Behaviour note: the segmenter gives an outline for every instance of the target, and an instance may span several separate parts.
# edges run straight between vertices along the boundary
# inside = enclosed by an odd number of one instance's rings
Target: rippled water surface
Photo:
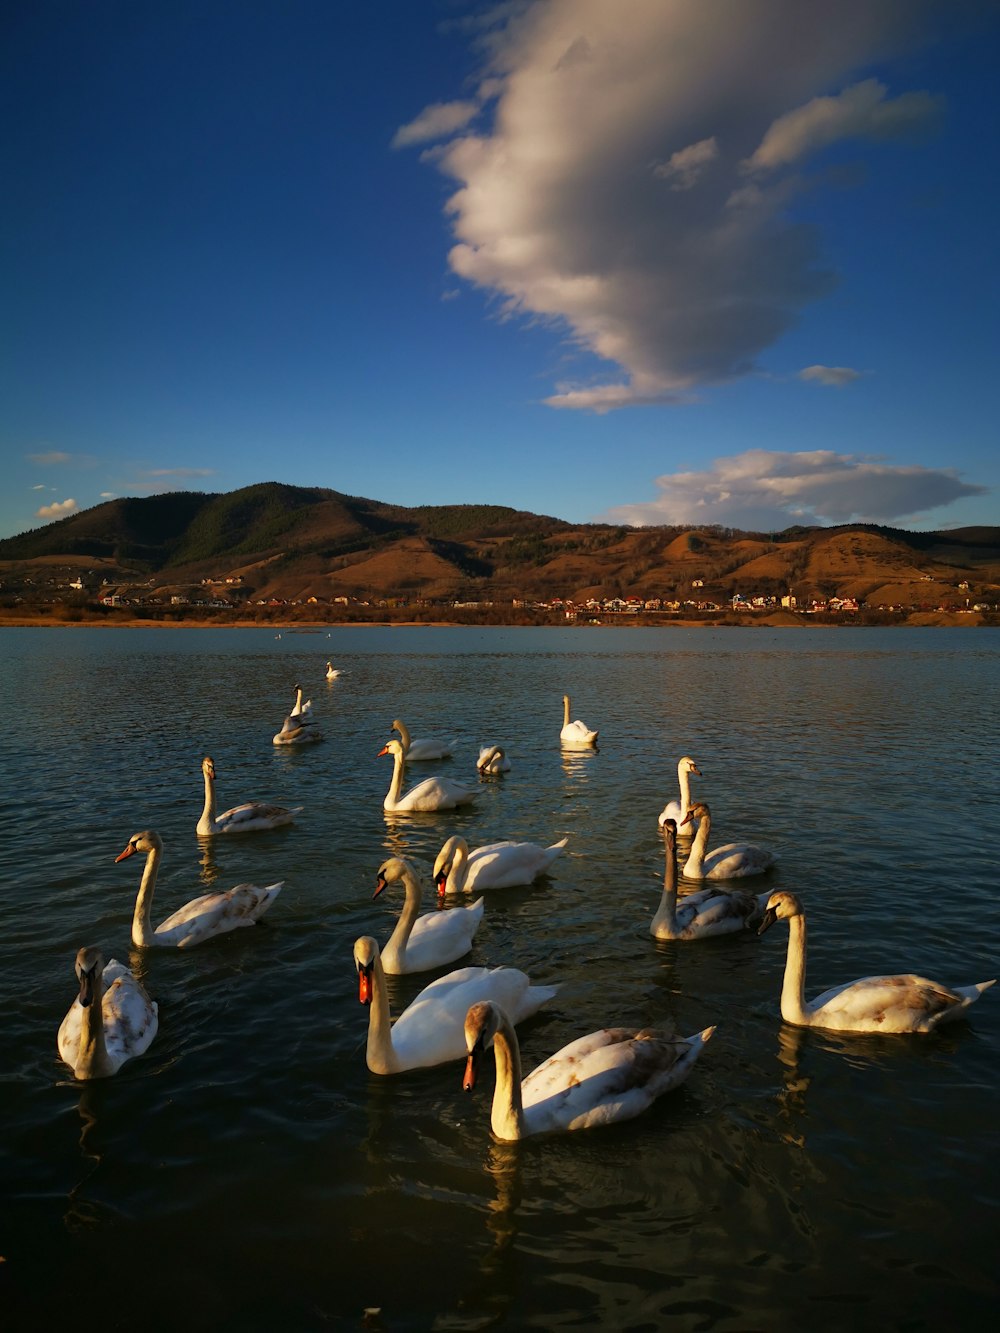
[[[953,984],[989,979],[1000,967],[996,847],[1000,825],[1000,640],[988,630],[352,629],[311,635],[269,630],[71,630],[2,629],[3,1014],[0,1036],[4,1215],[0,1285],[15,1328],[48,1327],[70,1314],[106,1328],[319,1329],[371,1326],[389,1329],[956,1329],[996,1316],[998,988],[959,1023],[929,1038],[844,1037],[785,1026],[777,1008],[788,931],[668,945],[648,935],[663,876],[656,814],[676,789],[676,759],[694,755],[713,817],[712,843],[748,838],[776,848],[780,863],[762,883],[796,890],[810,914],[809,993],[876,971],[916,971]],[[451,831],[475,845],[504,838],[570,842],[551,879],[529,889],[491,891],[470,963],[509,963],[562,990],[519,1034],[528,1069],[573,1037],[608,1024],[675,1021],[680,1033],[719,1028],[687,1083],[635,1121],[601,1130],[504,1146],[490,1140],[491,1061],[473,1094],[461,1092],[461,1064],[383,1078],[368,1074],[352,944],[360,934],[386,938],[401,904],[398,889],[372,900],[376,867],[389,854],[405,854],[426,870]],[[160,1006],[160,1031],[149,1051],[109,1080],[78,1085],[55,1055],[55,1032],[75,993],[73,954],[84,943],[130,962]],[[151,826],[166,843],[153,920],[210,887],[283,879],[286,886],[264,923],[185,951],[137,952],[128,939],[141,858],[114,864],[130,835]],[[375,758],[398,715],[419,735],[458,736],[455,759],[412,769],[472,780],[480,744],[503,743],[514,766],[464,813],[405,818],[382,814],[391,761]],[[305,806],[297,827],[199,845],[202,755],[215,757],[222,807],[255,797]],[[300,681],[326,741],[298,751],[271,745]],[[595,754],[560,753],[561,694],[601,737]],[[434,974],[389,979],[396,1013]],[[346,674],[325,682],[328,655]]]

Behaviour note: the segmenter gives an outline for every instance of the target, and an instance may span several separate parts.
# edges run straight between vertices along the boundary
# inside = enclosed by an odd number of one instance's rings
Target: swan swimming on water
[[[330,681],[337,678],[341,675],[341,671],[333,667],[331,662],[327,660],[326,667],[326,671],[325,675],[327,680]]]
[[[480,752],[477,762],[477,769],[481,775],[498,775],[511,771],[511,764],[502,747],[495,745],[483,747]]]
[[[390,730],[398,732],[406,762],[422,762],[451,757],[458,742],[457,738],[447,741],[432,737],[412,739],[406,723],[397,718],[393,720]]]
[[[745,877],[763,873],[774,864],[776,857],[770,850],[750,843],[732,843],[723,845],[706,854],[706,847],[710,833],[711,821],[709,807],[702,801],[691,806],[684,823],[698,822],[698,829],[683,871],[686,878],[721,880]]]
[[[598,731],[589,729],[581,720],[570,721],[571,703],[569,694],[563,696],[564,712],[564,720],[560,735],[560,745],[566,749],[588,749],[595,746],[598,738]]]
[[[661,827],[665,850],[665,875],[661,900],[650,926],[650,934],[661,940],[689,941],[716,935],[745,931],[754,920],[759,920],[767,900],[767,894],[756,895],[744,890],[703,889],[685,896],[678,905],[677,891],[678,885],[676,850],[676,823],[668,818]]]
[[[75,1077],[80,1080],[111,1076],[129,1059],[142,1054],[152,1042],[158,1027],[158,1007],[129,969],[113,958],[105,965],[101,950],[91,947],[79,948],[74,963],[80,991],[58,1029],[57,1044],[60,1056],[72,1069]]]
[[[568,843],[568,836],[547,848],[532,842],[503,841],[479,847],[470,853],[467,841],[459,835],[452,835],[445,841],[434,862],[433,875],[440,896],[456,892],[470,892],[474,889],[503,888],[528,885],[545,872],[554,860],[561,855]]]
[[[283,886],[283,881],[262,887],[246,883],[224,892],[212,892],[191,900],[154,929],[151,920],[151,909],[163,844],[158,832],[147,830],[133,836],[115,860],[119,862],[138,852],[146,853],[146,861],[135,906],[132,927],[132,941],[138,947],[168,947],[187,948],[214,936],[239,928],[251,926],[269,909]]]
[[[312,715],[312,700],[303,701],[303,691],[301,685],[295,685],[296,700],[291,711],[285,718],[281,730],[272,737],[274,745],[292,745],[314,743],[323,740],[323,734],[315,725]]]
[[[213,758],[205,756],[202,765],[205,787],[205,806],[196,828],[197,835],[205,836],[223,833],[235,833],[267,830],[293,823],[295,815],[301,811],[303,807],[288,808],[263,802],[248,802],[216,815],[215,810],[216,801],[215,790],[216,771]]]
[[[661,828],[667,819],[673,819],[679,828],[686,824],[685,833],[693,833],[700,823],[697,819],[687,822],[687,816],[691,806],[690,776],[703,776],[691,756],[685,756],[680,759],[677,768],[680,797],[667,802],[657,819]]]
[[[557,993],[558,986],[533,986],[525,973],[510,967],[469,967],[450,972],[424,988],[391,1026],[385,976],[376,940],[363,936],[355,942],[354,958],[359,980],[359,1001],[370,1007],[366,1057],[368,1069],[375,1074],[390,1074],[460,1059],[466,1054],[464,1023],[468,1007],[480,999],[493,999],[502,1004],[515,1023],[532,1015]]]
[[[405,765],[402,742],[392,738],[379,753],[378,758],[390,753],[395,761],[389,789],[383,803],[384,810],[391,812],[431,812],[454,808],[472,802],[479,793],[447,778],[435,777],[424,779],[402,794],[402,787]]]
[[[404,908],[388,941],[380,950],[383,969],[390,974],[405,974],[423,971],[450,963],[468,953],[483,917],[484,899],[480,898],[473,903],[446,911],[436,911],[418,916],[422,895],[419,879],[412,866],[402,858],[389,858],[379,867],[374,897],[378,897],[390,883],[402,882],[405,890]]]
[[[867,977],[826,990],[809,1002],[804,998],[807,934],[805,914],[798,898],[787,890],[770,894],[758,933],[763,935],[777,920],[787,920],[790,928],[781,998],[781,1017],[788,1023],[848,1032],[896,1034],[925,1033],[960,1017],[996,980],[952,987],[912,974],[903,974]]]
[[[496,1077],[491,1114],[491,1129],[500,1141],[517,1141],[534,1134],[572,1131],[631,1119],[645,1111],[655,1099],[684,1081],[716,1028],[710,1027],[683,1040],[658,1029],[604,1028],[576,1039],[543,1062],[522,1081],[519,1045],[515,1031],[501,1004],[483,1000],[470,1007],[464,1026],[468,1054],[462,1088],[469,1090],[475,1086],[481,1054],[492,1045],[496,1061]]]

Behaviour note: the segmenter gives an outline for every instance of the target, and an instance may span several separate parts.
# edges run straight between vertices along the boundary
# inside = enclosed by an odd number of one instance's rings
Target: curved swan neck
[[[570,696],[564,694],[563,698],[564,708],[564,727],[569,725],[570,719],[570,713],[571,705]]]
[[[686,815],[691,803],[690,773],[683,759],[678,766],[678,776],[680,796],[681,818]]]
[[[160,859],[162,852],[160,847],[152,846],[148,853],[135,905],[132,927],[132,942],[139,947],[145,947],[155,942],[155,931],[151,922],[151,910]]]
[[[651,931],[655,936],[660,928],[673,932],[677,929],[676,912],[678,882],[676,846],[670,843],[666,848],[664,883],[659,906],[652,922]]]
[[[205,800],[203,811],[195,831],[199,834],[208,833],[212,831],[214,821],[216,804],[215,799],[215,780],[210,770],[206,768],[204,772]]]
[[[393,758],[394,764],[393,773],[388,792],[384,802],[384,808],[392,809],[399,800],[403,782],[405,764],[402,752],[397,750],[393,752]]]
[[[399,1062],[392,1044],[388,996],[385,975],[380,956],[376,953],[372,966],[372,990],[369,1008],[369,1023],[366,1053],[368,1069],[375,1073],[386,1074],[398,1071]]]
[[[700,824],[695,834],[691,849],[684,870],[686,875],[696,877],[701,869],[705,858],[711,824],[710,816],[707,812],[700,817]]]
[[[402,876],[405,892],[404,906],[390,937],[381,952],[381,958],[389,957],[400,970],[405,959],[407,943],[420,908],[422,897],[420,886],[413,872],[408,867]]]
[[[501,1019],[493,1042],[496,1066],[496,1079],[491,1114],[491,1127],[497,1137],[506,1140],[517,1140],[524,1137],[524,1119],[521,1084],[522,1074],[519,1047],[516,1035],[505,1013]]]
[[[805,916],[798,913],[788,919],[789,935],[780,1006],[783,1019],[793,1023],[806,1023],[808,1019],[805,997],[807,930]]]
[[[404,755],[411,747],[411,735],[407,726],[403,721],[397,719],[394,723],[393,729],[399,733],[403,747]]]
[[[451,859],[451,865],[446,882],[446,892],[464,892],[468,870],[468,848],[461,840],[455,844]]]

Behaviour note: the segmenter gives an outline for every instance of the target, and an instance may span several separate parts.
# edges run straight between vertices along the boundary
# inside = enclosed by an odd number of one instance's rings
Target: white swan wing
[[[751,920],[758,915],[761,909],[758,899],[755,895],[738,892],[729,893],[707,890],[680,900],[676,910],[677,926],[690,936],[729,933],[745,929]]]
[[[218,832],[247,832],[278,827],[293,822],[295,815],[301,811],[303,807],[287,808],[263,802],[247,802],[224,812],[216,817],[215,824]]]
[[[470,951],[474,937],[482,921],[485,900],[481,898],[472,904],[443,911],[429,912],[415,920],[405,947],[402,968],[390,968],[387,962],[388,950],[382,950],[383,967],[388,971],[410,973],[424,971],[453,962]]]
[[[574,720],[564,725],[561,730],[560,737],[562,743],[569,745],[580,744],[589,746],[597,741],[598,731],[589,729],[581,720]]]
[[[405,756],[407,762],[422,762],[451,757],[458,743],[458,739],[442,740],[435,738],[426,738],[412,739]]]
[[[710,1028],[685,1040],[655,1030],[605,1029],[577,1040],[543,1063],[521,1084],[526,1133],[569,1131],[630,1119],[644,1111],[657,1097],[684,1081],[714,1030]]]
[[[465,883],[466,889],[493,887],[500,888],[529,884],[560,855],[568,843],[568,837],[549,847],[543,847],[535,843],[507,841],[483,846],[470,853]]]
[[[479,795],[478,791],[464,787],[460,784],[445,778],[432,777],[423,780],[402,795],[393,806],[385,807],[401,811],[422,812],[434,811],[453,808],[459,805],[469,803]]]
[[[102,1000],[102,1017],[107,1055],[114,1073],[128,1059],[142,1054],[152,1042],[158,1029],[158,1004],[150,999],[145,989],[126,966],[112,958],[101,972],[105,991]],[[76,1068],[83,1025],[83,1009],[77,997],[60,1025],[57,1037],[57,1047],[61,1058],[72,1068]]]
[[[913,973],[862,978],[822,993],[805,1006],[812,1024],[847,1030],[898,1033],[926,1031],[960,1012],[981,994],[978,987],[954,989]]]
[[[210,937],[253,924],[267,911],[282,888],[283,881],[264,887],[244,883],[224,892],[206,894],[190,901],[167,918],[156,930],[157,942],[168,942],[182,948],[190,946]]]
[[[703,867],[704,877],[715,879],[725,879],[740,878],[763,873],[775,863],[776,857],[770,850],[753,844],[742,844],[735,843],[724,845],[711,851],[705,859]]]

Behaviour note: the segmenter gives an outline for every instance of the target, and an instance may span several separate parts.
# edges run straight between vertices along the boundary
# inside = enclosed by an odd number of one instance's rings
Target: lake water
[[[713,817],[712,844],[748,838],[775,848],[780,864],[763,882],[799,892],[810,917],[809,994],[865,974],[909,969],[954,984],[990,979],[1000,971],[997,840],[1000,829],[1000,636],[981,630],[342,629],[313,635],[267,630],[69,629],[2,629],[3,1020],[0,1047],[4,1199],[0,1286],[13,1328],[49,1327],[69,1315],[107,1328],[315,1330],[369,1328],[416,1329],[942,1330],[991,1323],[996,1304],[999,988],[986,994],[964,1021],[926,1038],[839,1036],[785,1026],[777,1009],[788,929],[679,945],[649,937],[663,874],[656,814],[676,789],[677,758],[694,755]],[[491,893],[470,963],[513,964],[561,993],[519,1031],[526,1070],[573,1037],[605,1025],[674,1021],[682,1034],[719,1026],[689,1081],[634,1122],[506,1147],[490,1140],[491,1059],[474,1093],[461,1092],[462,1063],[385,1078],[368,1074],[352,944],[360,934],[387,937],[402,896],[394,889],[371,901],[378,864],[398,852],[426,868],[451,831],[477,845],[500,838],[571,841],[547,883]],[[73,955],[88,943],[133,965],[160,1006],[160,1032],[148,1052],[108,1080],[79,1085],[56,1056],[55,1031],[74,996]],[[143,858],[114,863],[131,834],[152,826],[165,840],[154,921],[213,884],[287,882],[264,924],[183,951],[135,951],[128,934]],[[456,759],[411,770],[472,779],[480,743],[503,743],[514,766],[466,812],[407,818],[382,814],[392,763],[376,757],[398,715],[419,735],[459,736]],[[297,827],[199,845],[202,755],[215,757],[221,808],[252,797],[305,806]],[[311,693],[325,743],[297,750],[271,746],[298,681]],[[601,739],[598,753],[563,755],[558,745],[563,692]],[[394,1013],[436,974],[390,979]],[[327,684],[327,656],[347,674]]]

